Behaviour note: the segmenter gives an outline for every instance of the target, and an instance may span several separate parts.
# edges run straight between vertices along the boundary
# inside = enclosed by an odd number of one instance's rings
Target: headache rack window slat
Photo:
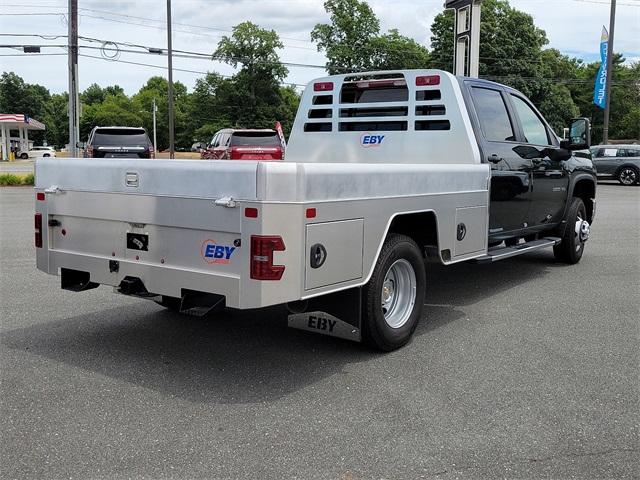
[[[340,109],[340,117],[344,118],[363,117],[373,117],[396,116],[406,116],[408,113],[408,107],[371,107],[369,108],[350,108]]]
[[[391,102],[408,101],[408,89],[406,85],[395,86],[374,86],[366,88],[360,88],[355,84],[345,83],[342,87],[340,97],[341,103],[368,103]]]
[[[330,109],[311,109],[308,113],[308,118],[313,119],[328,118],[332,118],[332,110]]]
[[[415,122],[415,131],[423,131],[446,130],[450,130],[450,124],[449,120],[423,120]]]
[[[416,101],[420,101],[441,100],[441,94],[440,90],[420,90],[416,92]]]
[[[332,124],[329,122],[321,122],[319,123],[306,123],[304,126],[304,131],[307,132],[331,132],[332,130]]]
[[[333,95],[317,95],[313,97],[312,105],[331,105],[333,102]]]
[[[343,122],[339,124],[339,131],[345,132],[352,131],[406,131],[407,129],[408,122],[404,121],[392,121],[388,122],[376,121],[370,122]]]
[[[444,105],[420,105],[415,107],[415,114],[418,116],[446,115],[446,109]]]

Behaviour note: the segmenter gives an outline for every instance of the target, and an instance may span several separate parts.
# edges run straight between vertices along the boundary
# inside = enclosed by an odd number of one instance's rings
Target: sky
[[[309,33],[317,23],[328,23],[329,17],[323,7],[323,0],[172,0],[173,49],[206,54],[200,59],[174,57],[174,79],[183,83],[191,90],[197,78],[208,70],[231,76],[234,70],[227,65],[211,61],[206,55],[213,53],[222,35],[230,35],[233,26],[247,20],[277,32],[284,44],[279,56],[283,62],[300,63],[310,66],[289,66],[288,83],[301,86],[324,73],[325,58],[310,40]],[[512,6],[533,16],[535,24],[546,31],[550,47],[589,62],[599,60],[599,45],[602,26],[608,26],[609,0],[510,0]],[[78,0],[80,11],[78,35],[104,41],[121,42],[150,47],[166,48],[166,2],[162,0]],[[66,16],[67,4],[66,0],[0,0],[0,45],[65,45],[67,38],[53,38],[67,33]],[[118,84],[129,94],[136,93],[151,75],[166,75],[166,56],[109,51],[115,47],[110,43],[102,50],[103,42],[81,41],[95,49],[82,49],[80,53],[98,58],[80,57],[79,62],[79,78],[81,91],[94,82],[102,86]],[[383,32],[392,28],[424,45],[429,46],[431,24],[435,16],[442,11],[444,0],[368,0],[380,21]],[[28,55],[9,48],[0,48],[0,71],[12,71],[23,77],[26,82],[45,85],[52,93],[66,91],[68,86],[67,60],[64,48],[55,47],[41,50],[52,55]],[[640,61],[640,0],[618,0],[614,50],[624,55],[628,61]],[[9,34],[39,34],[47,37],[14,36]],[[120,45],[120,49],[143,51],[139,48]],[[137,65],[124,62],[145,63],[156,67]],[[117,62],[103,57],[117,55]]]

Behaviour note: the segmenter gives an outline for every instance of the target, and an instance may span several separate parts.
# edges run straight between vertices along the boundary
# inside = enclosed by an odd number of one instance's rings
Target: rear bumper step
[[[475,263],[490,263],[520,255],[541,249],[551,247],[559,244],[561,240],[559,237],[545,237],[545,238],[524,243],[510,247],[504,247],[489,249],[487,255],[475,259]]]

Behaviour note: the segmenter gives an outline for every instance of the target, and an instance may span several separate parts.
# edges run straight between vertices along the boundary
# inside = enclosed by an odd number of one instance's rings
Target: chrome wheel
[[[637,182],[638,178],[638,173],[632,168],[626,168],[622,169],[619,174],[618,178],[621,184],[626,185],[633,185]]]
[[[416,290],[417,284],[415,272],[410,262],[404,259],[399,259],[390,266],[386,274],[382,285],[381,298],[381,304],[385,322],[392,328],[400,328],[409,320],[416,300]]]
[[[588,221],[584,220],[578,215],[576,219],[574,231],[575,231],[575,248],[578,252],[582,247],[584,243],[588,240],[590,233],[590,225]]]

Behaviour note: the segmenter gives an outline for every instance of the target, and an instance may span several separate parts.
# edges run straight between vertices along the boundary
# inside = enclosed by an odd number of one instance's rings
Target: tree
[[[50,99],[45,108],[45,114],[43,118],[43,122],[46,126],[45,138],[48,144],[60,148],[64,147],[69,141],[68,97],[67,92],[60,94],[52,94]]]
[[[151,137],[153,130],[153,102],[155,98],[157,109],[156,118],[158,149],[163,150],[169,147],[168,120],[168,80],[158,75],[150,78],[147,82],[131,99],[132,110],[140,119],[139,125],[143,125]],[[188,109],[190,105],[190,99],[185,85],[180,82],[174,82],[174,100],[175,138],[177,146],[186,148],[191,145],[194,126],[188,117]]]
[[[370,40],[369,47],[371,52],[370,67],[373,70],[421,69],[428,68],[430,58],[428,50],[413,39],[400,35],[397,29],[391,29],[388,34],[374,37]]]
[[[201,93],[209,88],[215,91],[215,99],[210,99],[217,107],[215,121],[212,125],[224,121],[229,126],[251,128],[268,127],[272,128],[276,120],[288,121],[278,116],[288,110],[283,107],[284,100],[280,85],[289,72],[281,62],[277,50],[284,47],[275,31],[263,29],[250,22],[245,22],[233,27],[233,35],[223,37],[212,57],[240,69],[229,81],[209,78],[209,87],[203,85],[197,97],[202,101]],[[211,133],[211,128],[206,133]]]
[[[0,78],[0,111],[4,113],[13,113],[24,114],[39,119],[43,117],[46,104],[50,97],[49,91],[44,86],[27,84],[22,78],[13,72],[4,72]]]
[[[481,6],[480,56],[479,73],[481,77],[496,81],[510,86],[520,91],[530,98],[556,131],[561,133],[564,126],[568,125],[570,119],[578,114],[578,110],[572,98],[571,91],[559,81],[560,77],[570,80],[578,75],[580,63],[560,54],[557,50],[542,50],[547,43],[546,33],[535,25],[531,16],[510,6],[508,0],[485,0]],[[454,18],[453,11],[448,10],[436,16],[432,25],[431,51],[431,65],[436,68],[452,71],[453,65],[453,38]]]
[[[93,83],[86,89],[80,94],[80,98],[81,102],[87,105],[91,105],[99,103],[102,103],[105,99],[107,92],[101,88],[97,83]],[[109,92],[112,94],[116,94],[118,92]]]
[[[134,110],[131,99],[122,93],[118,95],[106,95],[104,102],[99,104],[89,105],[85,108],[80,121],[80,137],[86,139],[92,128],[96,126],[141,126],[142,122],[141,118]]]
[[[371,65],[371,40],[379,34],[380,28],[379,21],[371,8],[366,1],[352,0],[326,0],[323,7],[330,15],[330,24],[317,24],[311,33],[311,40],[317,43],[318,51],[324,51],[327,58],[326,69],[331,74],[369,70]]]

